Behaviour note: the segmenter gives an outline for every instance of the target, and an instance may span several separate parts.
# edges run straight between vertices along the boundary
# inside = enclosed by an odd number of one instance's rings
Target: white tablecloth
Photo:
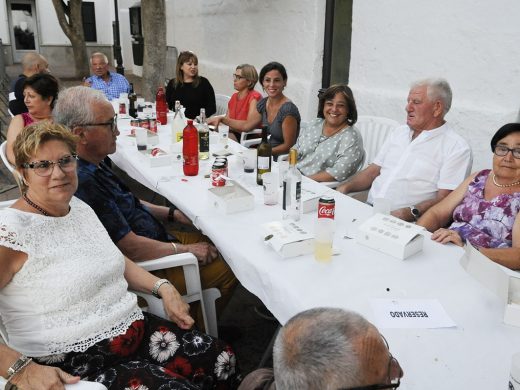
[[[118,150],[111,158],[122,169],[135,179],[169,199],[191,218],[199,228],[213,240],[243,285],[262,300],[282,324],[299,311],[318,306],[332,306],[354,310],[375,321],[370,305],[371,300],[377,298],[436,298],[458,326],[454,328],[432,329],[380,329],[388,340],[393,354],[400,362],[405,372],[401,388],[406,389],[506,389],[512,355],[520,350],[520,328],[502,324],[504,307],[496,295],[482,286],[463,270],[458,263],[464,252],[461,248],[450,245],[445,246],[432,242],[427,232],[422,252],[402,261],[357,244],[354,240],[343,238],[347,226],[353,219],[364,220],[373,213],[370,207],[305,178],[303,187],[319,193],[332,193],[336,200],[336,231],[335,244],[341,252],[329,263],[317,263],[311,255],[283,260],[264,244],[260,224],[281,219],[281,205],[264,206],[261,187],[256,185],[255,174],[244,174],[236,155],[229,157],[230,175],[255,195],[255,210],[224,216],[215,211],[208,197],[209,179],[202,176],[210,170],[210,161],[202,162],[198,177],[185,177],[182,173],[182,162],[175,163],[168,167],[148,168],[132,140],[124,134],[129,130],[123,124],[118,142]],[[311,230],[316,217],[316,211],[302,216],[301,223]],[[161,127],[159,133],[163,150],[169,148],[168,127]],[[239,144],[229,143],[235,152],[240,150]],[[212,144],[212,151],[222,148]]]

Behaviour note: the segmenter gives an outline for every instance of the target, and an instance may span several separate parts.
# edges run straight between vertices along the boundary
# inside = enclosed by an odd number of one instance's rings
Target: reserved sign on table
[[[427,328],[425,329],[437,328],[456,327],[455,323],[446,312],[438,300],[434,299],[373,299],[370,303],[375,316],[377,328]]]

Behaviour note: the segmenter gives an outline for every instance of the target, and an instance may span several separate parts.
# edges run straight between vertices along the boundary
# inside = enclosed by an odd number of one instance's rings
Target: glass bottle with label
[[[272,147],[268,141],[268,127],[263,125],[262,130],[262,140],[257,149],[257,184],[262,186],[262,174],[271,171],[272,157]]]
[[[301,189],[302,175],[296,167],[297,157],[297,149],[291,149],[289,155],[289,168],[285,174],[283,182],[283,186],[282,219],[291,219],[295,221],[299,221],[301,214]]]
[[[129,105],[129,109],[128,114],[133,118],[137,118],[137,109],[136,105],[137,97],[136,93],[134,92],[134,88],[133,83],[130,83],[130,91],[128,95]]]
[[[199,160],[205,160],[209,158],[209,128],[206,119],[205,109],[201,107],[200,112],[200,118],[199,116],[200,124],[198,127],[199,145]]]
[[[174,117],[172,122],[171,141],[172,144],[182,141],[183,130],[185,126],[186,128],[187,123],[183,115],[182,111],[182,107],[179,100],[175,100],[175,112]]]

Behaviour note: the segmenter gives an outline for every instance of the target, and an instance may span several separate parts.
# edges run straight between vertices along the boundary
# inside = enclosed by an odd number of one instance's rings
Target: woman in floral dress
[[[440,202],[431,208],[416,223],[433,232],[432,239],[438,242],[445,243],[452,242],[461,246],[467,241],[492,260],[511,269],[520,269],[520,221],[519,217],[520,205],[520,123],[511,123],[503,126],[496,132],[491,141],[491,149],[493,153],[493,170],[484,170],[473,174],[468,178],[456,189]],[[451,223],[448,229],[444,227]]]

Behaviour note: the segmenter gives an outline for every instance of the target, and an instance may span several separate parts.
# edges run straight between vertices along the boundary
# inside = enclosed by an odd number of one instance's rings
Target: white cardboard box
[[[155,167],[168,166],[172,164],[173,159],[173,155],[169,153],[153,156],[150,149],[149,149],[145,151],[141,151],[141,152],[145,157],[147,164],[151,167]]]
[[[511,270],[494,262],[481,253],[470,244],[467,244],[465,256],[460,261],[463,268],[472,276],[492,291],[498,296],[505,306],[503,322],[515,326],[520,326],[520,272]]]
[[[425,228],[404,221],[395,217],[378,213],[373,216],[359,226],[355,236],[357,243],[367,246],[400,259],[404,259],[422,250],[424,237],[421,233]]]
[[[254,209],[254,195],[234,181],[227,180],[226,185],[221,187],[215,187],[209,188],[210,200],[216,209],[225,214],[229,214]]]
[[[296,222],[286,220],[288,221],[274,221],[262,225],[264,242],[271,247],[283,258],[288,258],[312,253],[314,250],[314,237],[313,233],[304,228]]]
[[[319,194],[313,191],[306,189],[302,187],[301,191],[302,209],[302,213],[308,213],[314,211],[316,211],[318,207],[319,198],[321,197],[321,193]]]

